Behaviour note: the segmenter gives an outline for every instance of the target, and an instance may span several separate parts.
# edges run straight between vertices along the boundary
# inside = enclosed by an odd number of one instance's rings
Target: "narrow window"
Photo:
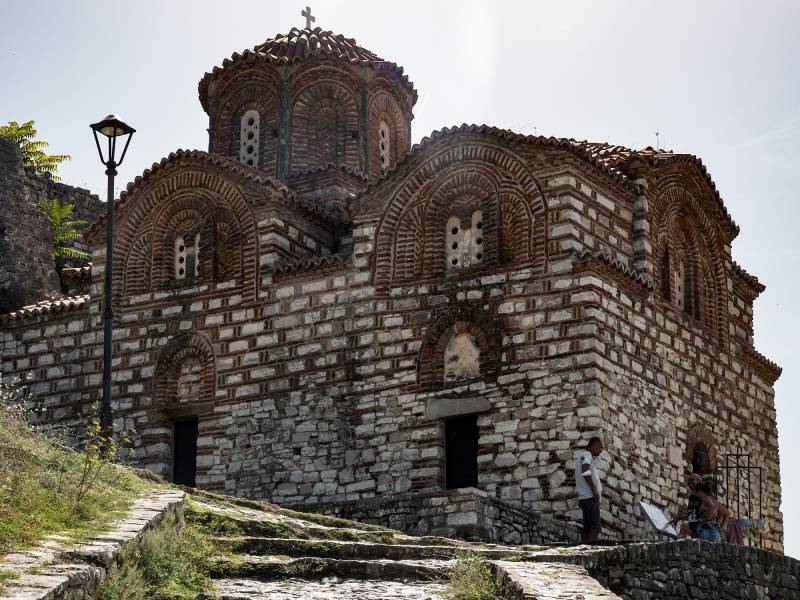
[[[177,236],[174,245],[174,270],[176,279],[194,278],[199,276],[199,252],[200,234],[197,233],[193,236]]]
[[[661,280],[662,286],[661,293],[663,298],[669,302],[671,294],[670,279],[670,264],[669,249],[665,246],[662,256],[661,275]]]
[[[445,459],[446,485],[447,489],[453,489],[467,487],[477,487],[478,481],[478,448],[479,430],[477,424],[477,415],[473,414],[446,420],[445,425]]]
[[[446,257],[448,269],[456,269],[463,266],[463,258],[465,242],[464,237],[464,232],[461,226],[460,218],[453,216],[447,221],[445,234],[446,244]]]
[[[683,309],[685,308],[685,265],[683,257],[679,257],[676,266],[676,270],[674,274],[676,299],[678,308]]]
[[[471,264],[477,264],[482,262],[484,246],[483,245],[483,226],[482,211],[476,210],[472,215],[470,236],[471,252]]]
[[[484,244],[482,211],[476,210],[465,228],[460,218],[452,215],[447,221],[445,234],[447,269],[452,270],[476,265],[481,263],[485,252]]]
[[[386,172],[390,165],[390,145],[391,141],[390,136],[390,130],[388,125],[385,121],[381,121],[378,128],[379,138],[378,142],[379,144],[379,154],[381,170],[382,174]]]
[[[177,236],[174,243],[175,251],[174,253],[175,257],[174,266],[176,279],[185,279],[186,255],[186,250],[184,236]]]
[[[259,140],[259,136],[260,116],[257,110],[251,110],[246,111],[241,120],[240,137],[240,161],[251,166],[258,167]]]

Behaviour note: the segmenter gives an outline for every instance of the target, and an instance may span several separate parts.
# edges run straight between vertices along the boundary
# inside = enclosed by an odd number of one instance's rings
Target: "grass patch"
[[[16,385],[0,378],[0,554],[28,548],[50,534],[59,533],[79,539],[85,539],[91,534],[103,531],[110,521],[119,516],[129,507],[131,500],[153,484],[144,481],[130,470],[111,464],[104,465],[83,496],[79,492],[87,455],[57,445],[43,434],[31,428],[20,413],[9,409],[13,396],[21,393]]]
[[[112,568],[100,587],[96,600],[161,600],[194,599],[200,594],[210,593],[212,586],[208,573],[210,568],[209,559],[214,553],[213,548],[194,527],[181,527],[173,513],[168,513],[158,528],[148,530],[137,545],[130,545],[123,550],[117,566]]]
[[[446,598],[454,600],[502,600],[490,563],[482,557],[472,554],[468,554],[459,558],[451,571],[450,582],[442,594]]]

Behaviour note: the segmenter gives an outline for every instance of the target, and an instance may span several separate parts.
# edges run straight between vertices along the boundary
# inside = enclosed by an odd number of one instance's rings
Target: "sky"
[[[420,94],[411,131],[415,143],[435,129],[463,123],[485,123],[519,132],[610,142],[636,148],[660,143],[662,147],[701,156],[741,232],[733,245],[733,258],[768,287],[755,303],[755,348],[785,368],[775,387],[782,470],[786,553],[800,559],[800,479],[790,460],[800,454],[800,410],[792,400],[800,382],[797,343],[800,338],[800,287],[793,274],[800,251],[798,187],[800,168],[796,152],[800,144],[800,3],[793,0],[551,1],[405,1],[313,0],[315,25],[347,35],[384,58],[403,65]],[[117,180],[117,192],[143,170],[178,148],[207,149],[207,120],[196,95],[201,76],[229,56],[305,23],[300,13],[307,3],[290,0],[183,0],[89,1],[0,0],[0,122],[34,120],[51,153],[73,155],[60,171],[63,182],[105,193],[105,178],[88,125],[113,112],[137,129]]]

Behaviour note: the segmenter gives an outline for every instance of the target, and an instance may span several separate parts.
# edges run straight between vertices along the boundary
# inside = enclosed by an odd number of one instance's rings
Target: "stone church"
[[[30,374],[30,388],[44,401],[48,419],[81,424],[102,398],[102,285],[107,267],[114,275],[113,409],[116,429],[137,428],[136,464],[182,484],[289,505],[369,518],[416,531],[442,531],[429,523],[480,528],[505,526],[523,513],[548,518],[551,527],[579,517],[572,470],[574,452],[595,434],[603,437],[606,449],[599,459],[606,483],[601,515],[607,536],[638,537],[649,528],[638,504],[643,500],[674,514],[685,501],[683,481],[690,470],[713,473],[737,496],[741,516],[764,516],[764,547],[783,549],[774,386],[781,369],[753,348],[753,301],[765,288],[731,258],[731,243],[739,232],[702,161],[692,155],[551,137],[526,136],[484,125],[464,125],[436,130],[412,147],[411,124],[417,92],[403,69],[335,32],[306,28],[281,35],[223,61],[200,79],[199,100],[208,116],[209,150],[177,150],[132,181],[116,202],[113,265],[106,264],[103,216],[85,234],[94,257],[91,267],[72,270],[69,295],[13,307],[0,318],[0,348],[4,375]],[[5,153],[0,174],[0,203],[29,198],[26,176]],[[747,479],[732,479],[723,462],[747,453]],[[22,225],[7,213],[2,236]],[[523,541],[507,532],[496,539]],[[18,253],[0,261],[25,261]]]

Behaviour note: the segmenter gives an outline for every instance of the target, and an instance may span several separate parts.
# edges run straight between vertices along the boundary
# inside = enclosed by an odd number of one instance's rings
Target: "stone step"
[[[344,599],[349,600],[444,600],[441,594],[445,588],[444,583],[411,581],[372,581],[345,579],[331,577],[316,581],[294,579],[266,582],[250,580],[216,580],[213,585],[217,600],[340,600]]]
[[[244,537],[218,537],[213,539],[216,545],[230,552],[260,556],[277,555],[360,559],[416,560],[437,559],[453,559],[468,552],[480,555],[488,559],[513,559],[522,560],[534,556],[530,553],[509,549],[477,548],[467,548],[455,545],[409,544],[391,544],[355,541],[319,540],[284,538]],[[416,541],[424,542],[424,538]]]
[[[391,560],[387,559],[359,560],[315,557],[286,558],[273,556],[267,557],[244,555],[231,560],[225,559],[218,561],[211,569],[211,577],[215,579],[253,579],[263,581],[282,580],[292,578],[313,580],[328,577],[365,580],[396,580],[429,581],[446,580],[455,561],[436,559],[412,560]]]
[[[498,561],[496,564],[503,593],[503,597],[512,600],[622,600],[622,598],[608,590],[592,577],[583,566],[567,563],[549,563],[545,562],[529,563]]]

